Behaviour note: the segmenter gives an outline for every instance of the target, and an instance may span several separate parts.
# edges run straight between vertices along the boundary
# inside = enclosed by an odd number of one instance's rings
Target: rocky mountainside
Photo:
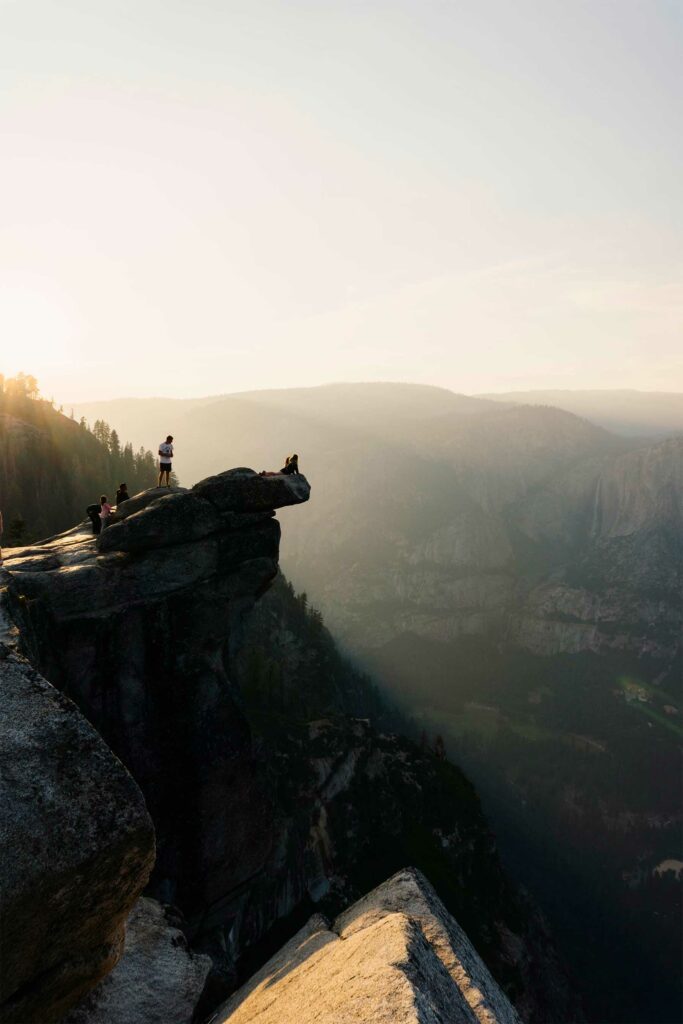
[[[432,887],[421,873],[408,869],[396,875],[341,914],[332,925],[321,914],[315,914],[293,939],[219,1010],[216,1019],[223,1024],[245,1024],[256,1019],[266,1024],[328,1020],[340,1024],[364,1021],[385,1021],[389,1024],[419,1024],[426,1020],[439,1024],[520,1024],[520,1019],[486,969],[464,933],[442,905]]]
[[[12,551],[8,559],[10,604],[31,663],[59,689],[71,697],[134,776],[145,796],[157,834],[157,855],[150,892],[181,907],[196,928],[204,930],[227,896],[261,870],[271,847],[270,810],[250,754],[249,729],[225,664],[235,642],[243,618],[276,573],[280,528],[271,510],[279,505],[308,499],[308,486],[303,478],[263,478],[235,471],[217,480],[212,477],[190,493],[150,492],[123,505],[120,520],[103,533],[96,544],[86,527],[79,527],[42,545]]]
[[[532,888],[549,914],[591,1002],[594,1021],[661,1022],[679,1006],[681,877],[659,865],[677,861],[681,820],[680,747],[683,736],[682,567],[682,438],[621,438],[562,409],[469,399],[438,389],[388,385],[336,385],[230,397],[173,413],[179,463],[191,477],[216,469],[209,438],[221,437],[221,456],[245,457],[260,468],[277,466],[286,449],[299,451],[302,468],[316,480],[316,500],[304,519],[284,510],[283,568],[299,590],[306,591],[346,650],[375,675],[430,734],[442,733],[448,749],[475,780],[518,878]],[[623,934],[635,935],[628,952],[616,956]],[[643,962],[639,949],[658,950]],[[556,897],[570,885],[571,900]],[[586,941],[584,921],[594,921]]]
[[[52,687],[17,651],[18,635],[8,616],[4,595],[0,590],[0,839],[0,1018],[4,1024],[45,1024],[56,1019],[114,967],[122,952],[126,915],[148,880],[154,860],[154,830],[141,793],[134,780],[68,698]]]
[[[526,1021],[582,1020],[582,1009],[559,961],[546,926],[536,907],[511,884],[501,869],[496,843],[483,817],[477,794],[459,769],[446,760],[438,741],[424,735],[418,744],[399,734],[412,728],[381,695],[371,681],[340,655],[318,612],[307,607],[305,595],[297,595],[281,577],[258,604],[245,629],[243,644],[234,665],[259,755],[264,758],[273,789],[273,804],[284,812],[282,822],[290,845],[294,827],[301,827],[300,808],[307,807],[304,823],[308,836],[303,862],[274,864],[268,875],[279,880],[280,893],[301,892],[301,906],[333,916],[407,863],[417,866],[433,881],[445,905],[467,931],[480,954]]]
[[[133,911],[124,960],[74,1021],[116,1019],[112,1005],[149,1006],[153,995],[136,982],[141,970],[172,980],[173,992],[194,991],[206,968],[194,956],[209,953],[212,964],[198,1013],[207,1011],[288,937],[315,906],[335,914],[391,872],[412,862],[430,870],[450,909],[457,909],[477,948],[529,1021],[576,1020],[576,1001],[559,968],[540,917],[505,879],[474,791],[457,769],[429,751],[377,731],[351,713],[366,708],[388,715],[368,681],[350,671],[346,689],[343,663],[316,615],[305,612],[307,629],[319,638],[307,654],[306,640],[286,636],[303,603],[290,596],[265,607],[260,625],[248,625],[248,614],[277,573],[279,526],[272,509],[308,500],[309,488],[305,478],[261,477],[248,470],[235,470],[201,482],[192,491],[148,492],[130,500],[98,541],[82,526],[44,542],[8,553],[2,597],[30,663],[75,703],[129,770],[143,792],[156,832],[157,860],[145,893],[173,910],[193,953],[173,965],[162,950],[177,946],[172,925],[154,906]],[[119,909],[119,926],[133,903]],[[274,690],[273,660],[280,674]]]

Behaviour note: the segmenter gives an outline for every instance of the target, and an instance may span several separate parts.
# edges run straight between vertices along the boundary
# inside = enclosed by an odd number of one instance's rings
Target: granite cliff
[[[64,1009],[114,965],[121,952],[123,920],[130,916],[125,955],[116,969],[74,1014],[73,1021],[183,1019],[178,1007],[192,1006],[210,969],[198,1013],[209,1010],[269,955],[315,906],[334,915],[411,858],[435,870],[449,906],[460,910],[485,959],[530,1020],[546,1020],[549,999],[556,1019],[569,1019],[573,1003],[539,921],[505,880],[474,794],[458,770],[406,741],[378,734],[367,721],[354,720],[352,711],[376,710],[377,694],[355,676],[348,689],[341,681],[327,642],[325,664],[295,642],[281,661],[280,693],[293,694],[302,680],[299,712],[264,715],[249,690],[248,651],[264,643],[269,658],[283,636],[270,607],[254,628],[247,615],[277,574],[279,533],[273,509],[308,500],[309,488],[305,478],[262,477],[249,470],[233,470],[202,482],[190,491],[146,492],[130,500],[98,541],[82,526],[39,543],[7,552],[2,598],[11,633],[43,687],[94,736],[93,725],[120,761],[98,741],[131,787],[131,800],[152,836],[140,790],[156,830],[157,858],[141,904],[133,905],[151,867],[149,848],[138,855],[140,866],[126,887],[122,867],[97,877],[120,892],[115,908],[81,875],[88,900],[102,904],[117,950],[59,1005]],[[177,1012],[174,1017],[149,978],[166,979]],[[34,961],[26,970],[29,983],[43,965]],[[79,920],[72,898],[65,921]],[[372,815],[372,800],[383,806],[383,816]],[[177,950],[180,939],[192,948],[184,955]],[[314,616],[312,630],[325,632]]]
[[[41,1024],[55,1020],[114,967],[122,954],[126,916],[148,880],[154,860],[154,830],[140,791],[132,777],[69,700],[40,676],[17,651],[17,635],[0,600],[0,860],[0,1018],[4,1024]]]
[[[203,482],[190,492],[144,492],[123,506],[118,520],[96,541],[84,525],[33,547],[12,550],[7,558],[9,606],[20,628],[23,647],[33,666],[75,703],[133,775],[142,790],[156,829],[157,857],[148,892],[180,907],[191,921],[190,928],[204,931],[212,918],[221,919],[221,904],[262,869],[271,847],[270,808],[252,758],[248,725],[227,669],[230,648],[236,644],[243,618],[276,574],[280,530],[272,510],[280,505],[307,500],[310,488],[304,478],[268,478],[237,469]]]
[[[246,1024],[256,1018],[264,1024],[320,1021],[350,1024],[369,1021],[402,1024],[520,1024],[520,1019],[453,918],[448,914],[430,884],[419,872],[405,869],[342,913],[331,925],[321,914],[315,914],[290,942],[220,1009],[215,1017],[218,1024]]]

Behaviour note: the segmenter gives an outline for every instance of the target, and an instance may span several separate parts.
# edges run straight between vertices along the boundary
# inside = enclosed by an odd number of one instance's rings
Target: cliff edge
[[[85,524],[35,545],[9,550],[7,559],[9,607],[20,631],[22,647],[34,667],[72,699],[134,776],[145,797],[157,835],[157,858],[148,893],[181,909],[195,932],[205,930],[213,917],[221,918],[221,903],[262,868],[272,842],[269,802],[254,765],[249,728],[241,707],[240,694],[226,671],[231,649],[237,644],[244,617],[277,574],[280,532],[273,509],[306,501],[311,489],[303,476],[261,476],[248,469],[234,469],[202,481],[191,490],[144,491],[120,507],[114,523],[96,539]]]
[[[116,965],[123,951],[125,918],[148,880],[154,860],[154,832],[141,792],[130,775],[72,703],[48,683],[15,651],[15,636],[7,619],[0,590],[0,883],[0,1020],[5,1024],[45,1024],[58,1018]]]
[[[339,916],[331,926],[319,913],[242,988],[218,1012],[215,1024],[246,1024],[257,1019],[262,1024],[365,1024],[370,1021],[391,1024],[521,1024],[518,1016],[465,935],[422,874],[413,868],[401,871]]]

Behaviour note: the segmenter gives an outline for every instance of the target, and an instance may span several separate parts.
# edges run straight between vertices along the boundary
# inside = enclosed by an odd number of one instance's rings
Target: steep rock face
[[[279,836],[262,880],[241,898],[238,931],[253,943],[280,917],[309,905],[330,917],[408,863],[420,868],[430,879],[524,1019],[531,1022],[583,1020],[580,1002],[568,981],[539,911],[511,885],[501,868],[495,843],[472,786],[456,767],[434,752],[426,735],[419,745],[395,734],[409,727],[384,701],[368,679],[340,655],[316,612],[308,609],[305,600],[280,578],[251,615],[234,669],[254,731],[257,754],[264,760],[273,795],[273,831]]]
[[[360,528],[353,515],[354,483],[345,477],[321,502],[305,535],[300,524],[292,522],[286,572],[318,602],[331,626],[354,650],[375,650],[406,633],[445,644],[467,637],[485,637],[535,655],[625,653],[637,657],[644,646],[666,669],[680,651],[683,508],[683,439],[677,437],[624,452],[610,443],[609,436],[564,414],[524,419],[525,409],[495,417],[475,418],[455,435],[441,439],[439,457],[451,463],[425,471],[414,458],[406,475],[405,462],[376,467],[368,454],[364,481],[371,506],[378,480],[383,491]],[[323,549],[336,569],[333,573],[321,571]],[[382,516],[375,537],[373,515]]]
[[[272,509],[307,500],[310,488],[304,478],[261,477],[249,470],[233,470],[210,479],[191,491],[131,499],[132,511],[103,533],[98,544],[84,525],[34,547],[12,550],[6,560],[12,613],[20,627],[22,645],[32,661],[54,685],[69,694],[132,773],[144,793],[157,833],[158,852],[150,892],[178,905],[189,920],[189,931],[199,932],[224,919],[224,901],[261,871],[272,844],[269,800],[254,765],[249,728],[227,668],[244,616],[276,574],[280,531]]]
[[[217,1019],[222,1024],[244,1024],[255,1019],[270,1024],[319,1022],[323,1024],[363,1024],[369,1020],[399,1024],[519,1024],[519,1018],[452,916],[448,913],[427,880],[413,869],[400,872],[346,911],[330,926],[320,914],[311,918],[307,925],[218,1012]]]
[[[114,969],[60,1024],[187,1024],[191,1021],[211,965],[210,958],[189,952],[184,934],[172,921],[163,907],[150,898],[140,898],[126,922],[125,948],[120,961]]]
[[[0,643],[0,922],[1,1020],[7,1024],[47,1024],[56,1020],[116,964],[122,949],[126,915],[147,881],[154,861],[154,830],[138,786],[69,699],[55,689],[15,652],[0,593],[0,616],[5,636]]]
[[[245,613],[270,582],[276,568],[278,529],[266,504],[306,500],[309,488],[303,479],[288,481],[238,471],[225,475],[224,499],[219,499],[221,477],[191,491],[153,492],[131,499],[97,543],[83,528],[11,554],[8,563],[13,611],[30,655],[75,696],[143,785],[158,831],[159,857],[150,892],[181,907],[193,946],[211,953],[214,965],[206,1008],[225,994],[249,947],[257,961],[259,943],[278,920],[316,904],[332,914],[415,857],[435,878],[488,963],[532,1020],[562,1019],[580,1020],[580,1015],[556,1008],[566,999],[560,970],[538,940],[538,927],[503,875],[474,792],[458,770],[405,740],[378,735],[368,723],[349,716],[375,713],[377,698],[366,679],[347,673],[318,619],[312,618],[310,635],[288,637],[285,624],[257,614],[281,674],[279,686],[261,693],[270,716],[267,724],[253,699],[250,660],[254,632],[247,628],[247,655],[236,656]],[[107,984],[104,1002],[91,1001],[92,1013],[105,1012],[119,999]],[[287,714],[290,701],[298,705],[294,721]],[[543,983],[531,980],[540,963]],[[249,501],[240,490],[240,480],[248,484]]]

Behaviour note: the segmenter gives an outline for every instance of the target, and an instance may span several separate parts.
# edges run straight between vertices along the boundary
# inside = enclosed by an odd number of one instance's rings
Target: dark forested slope
[[[306,914],[313,906],[330,915],[408,863],[418,867],[431,879],[443,901],[464,927],[475,946],[527,1022],[582,1021],[581,1000],[568,981],[540,913],[502,872],[494,838],[483,816],[477,794],[460,769],[447,760],[441,736],[423,734],[418,743],[399,733],[415,729],[380,694],[370,679],[340,654],[319,613],[280,576],[252,613],[234,666],[259,755],[270,777],[279,820],[273,823],[282,837],[268,875],[270,889],[280,874],[280,892],[302,885],[299,913]],[[297,870],[291,859],[282,860],[282,848],[292,849],[292,833],[298,829],[307,835],[304,861]],[[268,937],[245,960],[246,975],[270,949]],[[282,939],[282,930],[276,928],[274,946]],[[248,907],[245,916],[258,913],[257,907]]]
[[[77,422],[55,409],[51,402],[40,398],[33,378],[21,376],[13,380],[0,379],[0,506],[5,524],[4,546],[24,543],[66,529],[85,517],[85,508],[105,493],[113,500],[118,483],[125,481],[131,494],[154,484],[156,477],[156,464],[152,453],[142,450],[135,452],[130,444],[122,444],[117,433],[99,420],[92,431],[83,420]]]

